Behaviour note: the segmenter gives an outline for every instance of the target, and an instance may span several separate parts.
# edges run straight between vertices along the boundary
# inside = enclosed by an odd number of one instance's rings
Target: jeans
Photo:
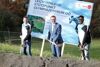
[[[51,44],[51,48],[53,56],[56,57],[61,57],[61,46],[59,46]]]

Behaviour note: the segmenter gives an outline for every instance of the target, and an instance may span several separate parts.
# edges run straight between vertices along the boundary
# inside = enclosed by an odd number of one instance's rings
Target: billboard
[[[91,18],[92,14],[93,7],[93,3],[81,1],[75,0],[30,0],[30,1],[27,14],[32,25],[32,36],[35,37],[40,38],[44,39],[42,38],[47,38],[48,34],[48,26],[50,23],[50,17],[51,15],[55,15],[57,18],[57,23],[61,24],[62,28],[62,30],[61,34],[63,39],[66,44],[78,45],[79,41],[78,39],[78,35],[76,29],[77,24],[78,20],[77,18],[79,15],[83,15],[84,17],[84,24],[88,26],[90,25]]]

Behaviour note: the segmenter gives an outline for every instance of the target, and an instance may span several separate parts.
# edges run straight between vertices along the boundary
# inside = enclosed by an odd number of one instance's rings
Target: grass
[[[16,43],[10,43],[12,44],[6,43],[0,43],[0,53],[12,53],[19,54],[20,46],[20,42]],[[65,44],[67,45],[65,45],[64,54],[62,58],[66,58],[66,57],[78,59],[80,58],[80,52],[78,47],[77,46],[69,45]],[[100,51],[100,39],[93,39],[91,44],[90,51],[90,55],[91,59],[96,60],[100,60],[100,53],[99,55]],[[32,55],[35,56],[39,56],[40,54],[41,47],[42,41],[41,39],[36,39],[36,38],[32,40]],[[43,57],[51,57],[52,56],[50,48],[50,45],[46,40],[43,53]]]

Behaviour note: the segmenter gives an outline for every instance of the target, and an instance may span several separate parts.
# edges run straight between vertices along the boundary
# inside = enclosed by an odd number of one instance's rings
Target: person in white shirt
[[[21,42],[22,46],[20,52],[20,53],[24,53],[26,55],[30,55],[31,56],[32,55],[31,50],[31,26],[28,22],[28,18],[27,17],[23,17],[23,22],[21,32],[21,37],[20,35],[21,39]]]
[[[84,16],[80,15],[79,18],[78,32],[79,40],[79,45],[81,52],[81,56],[82,60],[89,60],[90,59],[89,54],[89,49],[91,41],[90,28],[88,28],[88,30],[86,25],[84,25],[83,21],[84,23]]]

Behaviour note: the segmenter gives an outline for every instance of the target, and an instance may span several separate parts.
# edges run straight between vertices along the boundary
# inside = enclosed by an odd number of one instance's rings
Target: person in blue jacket
[[[61,57],[61,48],[62,47],[61,44],[63,43],[63,40],[61,35],[62,28],[60,24],[56,22],[56,16],[53,15],[53,16],[50,17],[50,20],[51,20],[50,25],[49,25],[48,39],[54,43],[51,43],[51,50],[52,50],[52,53],[54,57]],[[55,43],[55,44],[54,44]]]

